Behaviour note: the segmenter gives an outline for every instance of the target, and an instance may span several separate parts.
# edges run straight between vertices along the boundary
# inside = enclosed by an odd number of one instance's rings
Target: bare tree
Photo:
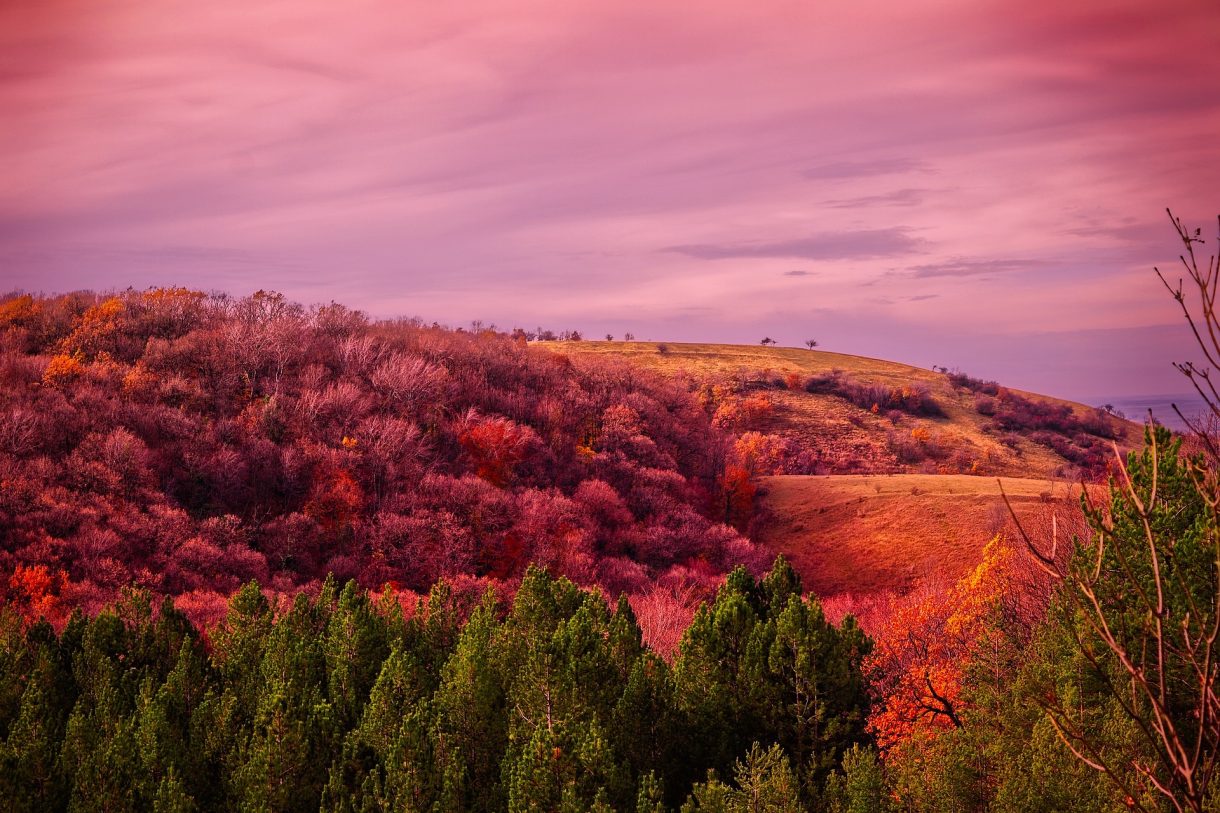
[[[805,341],[805,345],[808,349],[812,350],[818,346],[818,342],[813,339],[808,339]]]

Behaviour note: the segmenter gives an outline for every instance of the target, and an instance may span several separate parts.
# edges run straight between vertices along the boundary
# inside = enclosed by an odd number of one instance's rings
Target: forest
[[[11,296],[0,302],[0,574],[0,800],[6,810],[647,811],[1218,811],[1220,739],[1217,456],[1204,435],[1184,440],[1150,423],[1139,448],[1106,464],[1106,493],[1082,492],[1078,526],[1022,527],[997,535],[958,583],[901,597],[866,619],[827,611],[787,562],[749,541],[758,475],[782,469],[784,446],[763,431],[765,392],[697,386],[611,360],[574,360],[489,328],[456,331],[415,321],[376,322],[336,304],[306,309],[270,292],[239,299],[175,288],[103,295]],[[979,404],[1008,429],[1105,437],[1110,428],[981,383]],[[789,388],[827,388],[846,400],[936,414],[924,392],[867,391],[839,375]]]
[[[17,600],[62,624],[72,606],[96,611],[129,584],[174,597],[197,623],[217,620],[233,590],[253,579],[278,595],[317,585],[329,574],[370,588],[425,592],[442,575],[475,596],[492,582],[519,579],[530,562],[583,584],[636,595],[656,585],[693,585],[706,595],[731,567],[742,563],[761,573],[763,557],[740,532],[752,518],[752,476],[766,464],[767,443],[713,426],[711,412],[684,386],[613,361],[580,365],[495,330],[458,331],[412,322],[375,323],[337,304],[307,309],[264,291],[239,300],[179,288],[113,295],[13,296],[0,304],[0,482],[0,525],[5,532],[0,571],[14,576]]]

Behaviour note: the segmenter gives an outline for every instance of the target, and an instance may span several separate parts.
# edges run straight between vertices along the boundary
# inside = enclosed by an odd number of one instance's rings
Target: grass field
[[[904,593],[922,583],[945,584],[955,581],[978,562],[980,550],[997,533],[1014,531],[996,479],[958,475],[839,475],[831,476],[778,476],[762,480],[762,505],[767,514],[757,539],[775,552],[784,554],[803,577],[806,588],[827,599],[844,593],[859,598],[892,592]],[[1003,487],[1021,522],[1032,531],[1043,532],[1053,511],[1066,528],[1078,521],[1080,487],[1060,481],[1002,478]]]

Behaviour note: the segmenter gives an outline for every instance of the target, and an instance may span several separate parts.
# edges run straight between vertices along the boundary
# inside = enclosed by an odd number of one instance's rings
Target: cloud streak
[[[1048,261],[1036,259],[956,259],[912,266],[906,270],[908,276],[918,279],[942,277],[975,277],[996,274],[1005,274],[1029,271],[1045,268],[1054,264]]]
[[[807,237],[767,242],[724,244],[696,244],[667,247],[664,251],[704,260],[754,258],[799,258],[815,260],[873,259],[919,253],[923,241],[911,236],[905,228],[890,228],[816,234]]]

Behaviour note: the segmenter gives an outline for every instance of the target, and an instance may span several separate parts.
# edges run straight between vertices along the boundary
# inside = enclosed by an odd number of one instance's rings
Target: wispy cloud
[[[926,163],[912,158],[892,157],[884,157],[868,160],[846,160],[821,164],[802,170],[801,175],[810,180],[837,180],[865,178],[874,176],[918,172],[928,172],[929,168]]]
[[[944,261],[913,266],[906,269],[906,275],[915,278],[952,277],[972,277],[1007,273],[1044,268],[1055,263],[1037,259],[951,259]]]
[[[834,208],[866,208],[896,206],[901,207],[917,206],[925,200],[928,190],[919,188],[905,188],[886,193],[841,199],[827,200],[824,205]]]
[[[912,236],[906,228],[874,229],[817,234],[808,237],[766,242],[679,245],[668,247],[664,251],[701,259],[781,258],[799,258],[815,260],[865,259],[889,257],[918,253],[923,246],[923,241]]]
[[[169,283],[232,289],[277,288],[300,300],[339,298],[380,315],[414,314],[449,322],[543,323],[662,337],[677,323],[710,339],[767,332],[777,299],[805,320],[830,301],[845,314],[840,334],[876,356],[909,353],[948,324],[995,337],[1008,330],[1147,325],[1174,318],[1149,297],[1150,267],[1178,253],[1161,208],[1168,204],[1193,224],[1215,224],[1214,190],[1220,187],[1220,51],[1214,47],[1214,0],[1052,2],[943,0],[922,4],[789,4],[780,25],[772,8],[733,0],[709,0],[694,17],[681,5],[619,0],[399,4],[370,0],[355,11],[327,0],[212,0],[205,4],[0,2],[0,274],[4,285],[48,290]],[[878,284],[894,302],[884,313],[869,309]],[[951,280],[987,282],[989,297]]]

